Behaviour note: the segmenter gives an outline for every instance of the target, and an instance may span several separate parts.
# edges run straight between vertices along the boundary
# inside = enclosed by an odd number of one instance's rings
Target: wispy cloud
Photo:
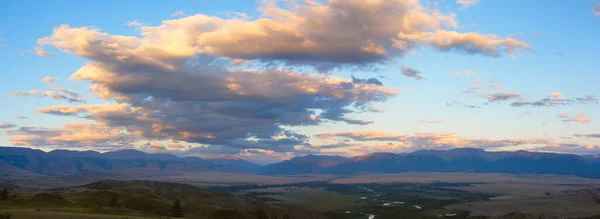
[[[42,47],[37,46],[33,48],[35,49],[34,50],[36,54],[36,55],[44,57],[53,56],[55,56],[55,54],[51,52],[45,51]]]
[[[460,5],[461,5],[460,9],[466,9],[473,6],[477,5],[479,2],[479,0],[456,0],[456,3]]]
[[[512,103],[511,106],[517,107],[526,106],[543,107],[562,106],[576,104],[598,104],[599,102],[595,95],[589,95],[572,99],[564,97],[563,93],[555,92],[550,94],[546,97],[540,100],[536,101],[521,101]]]
[[[177,11],[173,13],[172,12],[171,17],[180,17],[185,15],[186,14],[182,11]]]
[[[498,93],[494,93],[481,95],[481,96],[491,102],[496,102],[505,101],[513,99],[520,99],[521,97],[521,95],[520,94],[504,92],[500,92]]]
[[[44,81],[43,82],[47,83],[51,83],[58,80],[59,79],[50,76],[46,76],[40,80]]]
[[[407,77],[415,78],[415,79],[419,80],[423,79],[421,75],[420,71],[414,69],[406,66],[403,66],[401,69],[403,75]]]
[[[129,22],[125,23],[126,26],[133,27],[139,27],[144,25],[145,24],[136,20],[130,20],[132,21],[127,21]]]
[[[86,103],[87,101],[81,98],[79,98],[79,95],[69,90],[62,90],[58,92],[53,91],[31,90],[32,91],[20,92],[12,94],[9,94],[10,97],[22,97],[27,96],[46,97],[50,98],[54,100],[65,100],[72,103]]]
[[[7,122],[0,122],[0,129],[6,129],[15,128],[16,126],[17,125]]]
[[[577,122],[585,124],[587,124],[591,122],[592,121],[588,120],[585,114],[579,114],[575,116],[567,113],[560,113],[557,117],[563,121],[564,122]]]
[[[600,133],[591,133],[589,134],[575,134],[573,135],[577,137],[588,138],[600,138]]]

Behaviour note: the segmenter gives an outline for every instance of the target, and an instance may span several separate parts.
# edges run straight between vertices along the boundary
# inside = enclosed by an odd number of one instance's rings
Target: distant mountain
[[[367,172],[378,173],[423,172],[492,172],[516,174],[556,174],[600,178],[600,156],[581,156],[569,154],[543,153],[523,151],[509,152],[487,152],[481,149],[469,148],[459,148],[447,150],[422,150],[404,154],[384,153],[376,153],[344,159],[339,157],[331,160],[327,166],[317,164],[321,161],[327,160],[327,156],[314,156],[322,159],[317,159],[309,157],[299,157],[286,161],[266,166],[264,173],[271,174],[291,174],[296,173],[300,174],[313,173],[347,174]]]
[[[308,155],[303,157],[296,157],[290,160],[285,161],[278,163],[267,165],[262,169],[261,173],[268,174],[294,174],[315,173],[319,173],[327,169],[338,165],[342,163],[348,159],[348,158],[337,156]]]
[[[250,162],[238,157],[230,156],[226,156],[224,157],[212,157],[204,158],[205,161],[209,162],[214,165],[220,165],[224,168],[228,168],[235,167],[240,168],[241,172],[255,173],[259,173],[263,166],[261,165]]]
[[[600,178],[600,156],[583,156],[568,154],[544,153],[523,151],[507,152],[487,152],[481,149],[469,148],[462,148],[447,150],[422,150],[404,154],[384,153],[376,153],[350,158],[337,156],[309,155],[263,166],[235,157],[215,157],[203,159],[198,157],[179,157],[169,154],[152,154],[134,150],[125,150],[102,153],[91,151],[78,151],[58,150],[50,152],[26,148],[0,147],[0,176],[27,175],[42,174],[92,178],[102,176],[124,176],[128,177],[178,175],[211,171],[216,172],[272,174],[306,174],[323,173],[328,174],[379,173],[424,172],[489,172],[519,174],[549,174],[572,175],[584,177]]]
[[[0,147],[0,174],[5,176],[14,175],[42,174],[53,175],[76,175],[88,177],[95,176],[154,176],[175,175],[199,172],[213,171],[224,172],[241,172],[245,173],[256,172],[256,167],[247,161],[241,160],[226,165],[218,164],[195,157],[188,157],[182,158],[166,153],[152,154],[134,150],[124,150],[101,153],[93,151],[80,151],[58,150],[47,152],[27,148],[5,147]]]

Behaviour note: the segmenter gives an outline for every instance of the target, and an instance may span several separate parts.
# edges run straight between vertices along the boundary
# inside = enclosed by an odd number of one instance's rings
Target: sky
[[[317,0],[125,1],[25,1],[7,0],[0,6],[0,100],[4,106],[0,112],[0,145],[52,150],[56,149],[105,151],[135,149],[155,153],[170,153],[182,156],[236,156],[260,163],[268,163],[309,154],[356,156],[377,152],[408,152],[417,150],[474,147],[491,151],[518,150],[582,154],[600,154],[600,78],[597,52],[600,48],[600,2],[586,0],[538,2],[534,1],[448,0]]]

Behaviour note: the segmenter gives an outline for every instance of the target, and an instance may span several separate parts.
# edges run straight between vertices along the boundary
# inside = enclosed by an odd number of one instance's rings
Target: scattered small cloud
[[[59,79],[50,76],[46,76],[40,80],[42,80],[42,81],[47,83],[51,83],[58,80]]]
[[[481,107],[469,104],[463,103],[465,102],[457,101],[456,100],[449,103],[446,103],[446,106],[455,107],[459,106],[457,107],[474,108],[479,108]]]
[[[536,114],[533,112],[525,112],[517,114],[519,116],[533,116]]]
[[[38,46],[34,47],[34,48],[36,55],[43,57],[54,56],[55,56],[55,54],[51,52],[46,51],[41,47]]]
[[[15,117],[14,118],[14,119],[21,120],[28,119],[28,117],[22,116],[17,116]]]
[[[537,101],[520,101],[512,103],[511,106],[516,107],[528,106],[541,107],[563,106],[575,104],[583,105],[594,104],[598,104],[599,102],[598,98],[594,95],[588,95],[572,99],[564,97],[564,94],[558,92],[554,92],[542,99]]]
[[[476,93],[483,90],[493,90],[500,89],[502,86],[503,85],[496,81],[492,81],[487,85],[481,85],[479,79],[480,78],[476,78],[472,81],[471,85],[472,84],[470,88],[461,90],[462,93],[466,93],[468,94],[472,93]]]
[[[491,102],[497,102],[509,100],[514,99],[520,99],[521,97],[521,95],[520,94],[504,92],[497,92],[499,93],[495,93],[482,95],[481,96]]]
[[[584,138],[600,138],[600,133],[592,133],[588,134],[574,134],[574,136]]]
[[[409,67],[405,66],[403,66],[401,70],[403,75],[407,77],[415,78],[415,79],[419,80],[423,79],[420,72],[419,71]]]
[[[480,73],[476,71],[468,70],[464,70],[462,71],[454,71],[450,74],[457,76],[478,76],[482,73]]]
[[[419,123],[430,124],[442,123],[444,121],[442,120],[425,119],[421,119],[423,120],[418,120]]]
[[[133,27],[139,27],[144,25],[145,24],[136,20],[131,20],[133,21],[127,21],[129,22],[125,23],[126,26]]]
[[[186,14],[182,11],[177,11],[173,13],[172,12],[171,17],[180,17],[185,15]]]
[[[598,16],[600,16],[600,3],[594,3],[593,6],[593,13]]]
[[[9,129],[17,127],[15,126],[17,125],[7,122],[0,122],[0,129]]]
[[[477,5],[479,2],[479,0],[456,0],[456,3],[460,5],[461,5],[460,9],[466,9],[473,6]]]
[[[8,95],[11,97],[36,96],[39,97],[46,97],[50,98],[54,100],[65,100],[72,103],[86,103],[87,101],[79,97],[79,94],[76,93],[67,89],[57,88],[57,91],[50,91],[34,90],[23,92],[16,93]]]
[[[587,119],[586,115],[585,114],[581,114],[574,116],[567,113],[560,113],[557,117],[563,121],[564,122],[577,122],[585,124],[589,124],[591,121]]]

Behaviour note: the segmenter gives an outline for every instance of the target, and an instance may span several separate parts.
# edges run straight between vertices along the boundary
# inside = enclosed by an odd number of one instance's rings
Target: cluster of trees
[[[183,208],[182,208],[180,200],[176,199],[175,199],[170,213],[172,217],[184,217],[185,214]]]
[[[277,214],[278,213],[271,214],[270,218],[269,217],[266,211],[261,207],[260,206],[257,210],[256,215],[257,217],[255,218],[259,219],[280,219]],[[289,214],[284,214],[281,219],[290,219]]]
[[[9,196],[9,192],[7,188],[3,188],[1,192],[0,190],[0,201],[7,200],[8,200]]]

